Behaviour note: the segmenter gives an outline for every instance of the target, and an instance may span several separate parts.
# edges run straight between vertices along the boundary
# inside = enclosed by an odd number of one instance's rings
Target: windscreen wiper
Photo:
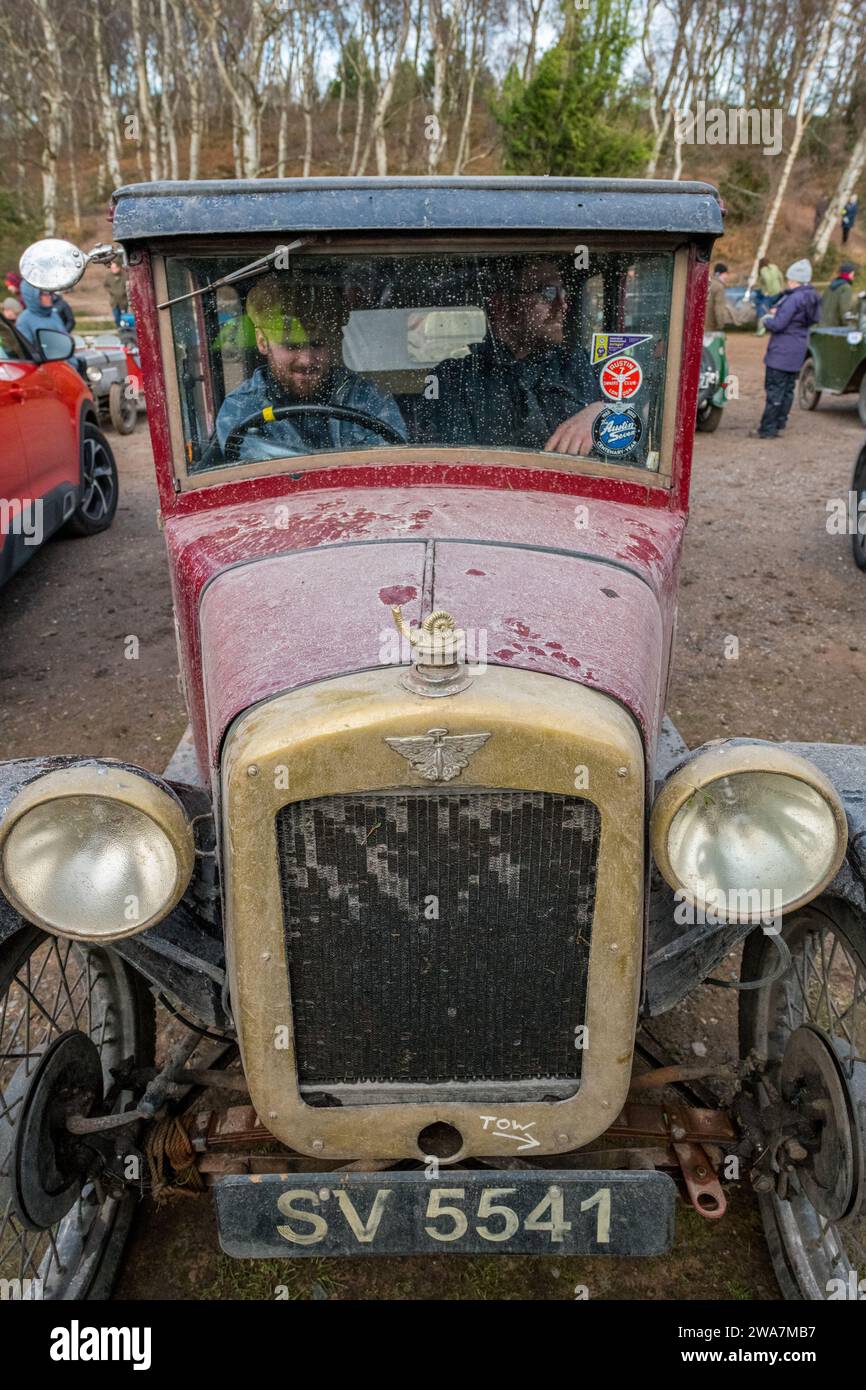
[[[307,244],[310,238],[296,240],[289,244],[276,247],[274,251],[263,257],[204,286],[156,305],[160,310],[201,295],[267,269],[273,261],[294,251]]]

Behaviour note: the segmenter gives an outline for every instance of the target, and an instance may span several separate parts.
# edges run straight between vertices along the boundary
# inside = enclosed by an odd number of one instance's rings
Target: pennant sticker
[[[592,339],[591,359],[592,365],[596,365],[610,357],[629,352],[637,346],[651,339],[653,335],[649,334],[594,333]]]

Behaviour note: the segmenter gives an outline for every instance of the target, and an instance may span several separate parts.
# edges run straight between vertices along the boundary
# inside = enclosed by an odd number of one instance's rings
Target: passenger
[[[226,397],[217,417],[216,430],[221,450],[236,425],[259,409],[289,405],[332,405],[361,411],[378,419],[406,438],[405,423],[392,396],[343,366],[341,349],[343,318],[339,296],[329,288],[296,284],[271,274],[250,290],[245,309],[254,327],[256,347],[266,361]],[[323,410],[291,418],[257,424],[243,436],[236,456],[242,460],[275,458],[290,455],[382,445],[383,437],[358,422],[331,417]]]
[[[568,301],[561,273],[555,261],[542,259],[517,262],[512,259],[503,264],[501,281],[511,281],[510,287],[495,290],[487,299],[488,336],[462,359],[443,362],[436,369],[438,395],[431,405],[424,432],[427,441],[447,445],[477,445],[589,455],[593,447],[592,425],[605,403],[584,348],[567,348],[563,340]]]

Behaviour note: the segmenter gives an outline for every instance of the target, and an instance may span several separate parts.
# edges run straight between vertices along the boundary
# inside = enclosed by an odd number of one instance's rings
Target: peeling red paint
[[[382,603],[388,606],[402,606],[417,597],[417,588],[410,586],[394,586],[379,589],[379,597]]]

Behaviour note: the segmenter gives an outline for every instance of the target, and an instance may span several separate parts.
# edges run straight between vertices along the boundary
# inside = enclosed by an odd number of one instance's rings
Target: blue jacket
[[[821,302],[816,290],[810,285],[799,285],[794,289],[788,289],[782,294],[777,303],[775,314],[764,318],[763,322],[770,335],[765,358],[765,365],[774,369],[797,373],[802,367],[807,355],[810,327],[819,321]]]
[[[20,288],[25,307],[14,325],[24,337],[35,346],[37,342],[36,333],[39,328],[50,328],[64,333],[68,332],[62,319],[54,306],[43,307],[40,303],[40,291],[23,279]]]
[[[315,452],[321,449],[343,450],[381,445],[388,441],[357,423],[312,413],[309,417],[281,420],[251,428],[242,439],[237,459],[244,461],[261,460]],[[274,378],[266,366],[260,366],[225,399],[217,417],[216,430],[220,448],[224,451],[227,438],[235,426],[258,409],[302,403],[287,392]],[[327,403],[363,411],[392,426],[405,440],[406,427],[394,397],[342,366],[334,372]],[[324,404],[311,400],[310,404]]]

